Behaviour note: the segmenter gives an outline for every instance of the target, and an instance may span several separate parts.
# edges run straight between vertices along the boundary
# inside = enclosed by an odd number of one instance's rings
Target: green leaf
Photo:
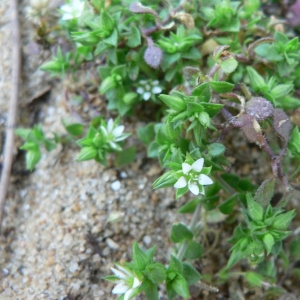
[[[245,278],[249,284],[253,287],[261,287],[264,280],[263,276],[255,272],[246,272],[245,274]]]
[[[209,155],[213,157],[216,157],[222,155],[225,151],[226,149],[224,145],[220,143],[212,143],[207,146],[208,152]]]
[[[264,206],[267,206],[270,202],[274,194],[274,188],[276,180],[273,177],[272,179],[268,179],[264,181],[258,189],[255,195],[254,200],[256,202]]]
[[[300,238],[298,237],[299,238],[295,238],[292,242],[290,246],[290,253],[296,260],[300,260]]]
[[[248,213],[252,220],[257,221],[261,221],[263,220],[264,208],[259,203],[255,202],[251,194],[249,193],[247,193],[246,198],[247,196],[247,201]]]
[[[163,265],[159,263],[155,263],[147,265],[144,275],[155,284],[161,284],[166,278],[166,271]]]
[[[183,265],[183,269],[182,276],[184,277],[188,284],[190,286],[198,282],[202,277],[200,273],[190,264],[188,262],[184,262]]]
[[[210,86],[208,82],[205,82],[200,85],[193,90],[192,93],[193,96],[197,96],[199,98],[200,102],[209,102],[210,100]]]
[[[210,85],[213,90],[218,93],[225,93],[229,92],[234,88],[234,84],[229,83],[224,81],[210,81]]]
[[[147,299],[149,299],[158,300],[159,298],[158,290],[158,286],[157,285],[150,282],[145,290],[145,292]],[[143,280],[143,284],[144,282],[144,281],[147,279]]]
[[[113,30],[115,26],[115,21],[111,15],[105,10],[103,9],[101,12],[100,19],[101,29],[109,34],[106,35],[109,35]]]
[[[206,103],[202,102],[199,104],[201,104],[211,119],[213,117],[220,112],[224,105],[223,104],[211,103]]]
[[[186,110],[187,106],[185,102],[181,98],[168,95],[160,94],[158,97],[169,107],[174,110],[178,112],[180,112]]]
[[[251,86],[255,92],[261,91],[265,88],[266,84],[262,76],[258,74],[258,72],[254,69],[253,68],[248,66],[247,68],[247,72],[249,77]]]
[[[178,211],[178,213],[193,213],[195,211],[196,207],[200,202],[201,200],[198,198],[195,199],[191,201],[190,201],[182,206]]]
[[[118,33],[116,29],[114,29],[110,36],[109,35],[106,39],[102,40],[105,41],[103,42],[111,46],[116,47],[117,47],[118,43]]]
[[[174,171],[168,171],[157,179],[153,184],[153,188],[155,189],[172,186],[176,183],[177,179],[174,177],[173,172]]]
[[[270,254],[275,243],[274,237],[270,233],[266,233],[263,237],[263,242],[267,251],[268,256]]]
[[[26,140],[31,131],[31,129],[19,128],[15,130],[15,134],[16,134],[22,138],[22,139]]]
[[[37,163],[38,163],[41,158],[41,153],[39,149],[40,148],[36,148],[38,149],[32,150],[27,151],[26,156],[26,169],[32,171]]]
[[[189,259],[196,259],[201,257],[204,251],[204,250],[202,245],[198,243],[193,240],[189,240],[187,248],[184,254],[184,258]]]
[[[140,271],[144,271],[147,266],[149,263],[149,258],[146,253],[142,250],[136,242],[133,245],[133,260],[137,267]]]
[[[171,276],[170,277],[169,276],[170,271],[171,272],[173,273],[177,273],[181,274],[183,269],[183,267],[182,262],[175,257],[176,256],[171,255],[170,265],[169,266],[167,270],[168,276],[171,279],[175,278]]]
[[[82,148],[77,158],[77,162],[89,160],[96,158],[97,154],[97,149],[93,148],[95,147],[89,146],[91,147],[86,147]]]
[[[136,27],[132,27],[131,29],[131,33],[126,43],[128,47],[134,48],[140,45],[141,45],[141,39],[140,30]]]
[[[277,216],[272,224],[272,228],[276,229],[277,230],[283,230],[287,229],[290,224],[290,223],[292,220],[296,215],[296,214],[295,210],[292,210],[285,213],[281,214]]]
[[[188,285],[187,281],[185,280],[183,276],[178,274],[172,282],[172,287],[176,292],[178,294],[182,297],[185,298],[189,298],[190,296]]]
[[[123,165],[128,164],[134,161],[136,154],[136,150],[134,146],[131,147],[126,149],[122,149],[122,151],[118,152],[117,155],[116,162],[116,166],[118,166],[118,167]]]
[[[179,223],[177,224],[173,224],[170,237],[172,242],[174,243],[178,243],[182,242],[186,240],[191,240],[193,237],[193,233],[183,224]]]
[[[65,130],[66,128],[67,132],[71,134],[71,135],[78,136],[82,134],[84,129],[84,125],[79,123],[73,123],[75,124],[65,125]]]
[[[150,123],[145,126],[141,127],[140,126],[137,130],[137,134],[139,139],[146,145],[148,145],[154,140],[155,136],[154,123]]]
[[[238,249],[234,249],[231,254],[227,264],[226,268],[228,268],[228,269],[235,265],[237,263],[244,258],[244,253]]]
[[[219,206],[220,211],[224,214],[230,214],[232,212],[238,198],[238,194],[234,194],[221,204]]]
[[[44,145],[47,151],[49,152],[55,149],[56,147],[56,143],[55,143],[48,139],[45,139],[44,141]]]
[[[221,67],[223,71],[227,74],[229,74],[233,72],[237,67],[238,66],[238,62],[235,60],[237,59],[235,59],[231,57],[231,58],[225,60],[221,62]]]

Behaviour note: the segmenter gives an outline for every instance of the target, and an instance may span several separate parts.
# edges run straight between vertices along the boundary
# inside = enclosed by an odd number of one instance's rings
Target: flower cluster
[[[180,188],[184,188],[188,186],[188,188],[194,195],[205,194],[204,187],[202,186],[206,185],[210,185],[214,183],[213,182],[210,177],[209,177],[205,174],[201,174],[202,170],[203,170],[204,160],[203,158],[200,158],[191,165],[187,163],[182,163],[182,172],[181,170],[182,175],[177,181],[174,186],[174,187],[178,189]]]
[[[151,81],[153,80],[140,80],[138,84],[138,86],[136,92],[141,95],[144,100],[146,101],[150,99],[152,97],[157,94],[159,94],[162,92],[162,88],[159,85],[159,81],[157,80]]]
[[[117,269],[115,268],[111,268],[112,272],[116,275],[109,279],[116,284],[117,284],[112,291],[113,294],[124,294],[124,300],[128,300],[132,298],[138,291],[138,289],[142,282],[141,282],[131,270],[125,267],[118,264],[116,264]]]
[[[72,20],[72,19],[80,17],[84,8],[84,1],[78,0],[71,0],[69,4],[65,4],[60,7],[60,11],[61,10],[63,14],[62,16],[62,20]]]

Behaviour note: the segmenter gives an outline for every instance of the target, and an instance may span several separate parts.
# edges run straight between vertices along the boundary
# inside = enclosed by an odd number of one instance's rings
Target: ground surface
[[[143,125],[139,120],[129,119],[125,121],[126,129],[134,134],[129,142],[137,146],[137,160],[128,166],[116,169],[112,160],[107,168],[93,162],[77,163],[75,160],[79,149],[75,147],[59,147],[49,154],[44,153],[43,159],[32,173],[26,173],[24,166],[24,157],[14,149],[16,155],[6,209],[0,244],[0,264],[1,270],[0,299],[74,299],[97,300],[116,299],[111,295],[112,285],[100,279],[109,273],[114,261],[130,261],[132,241],[136,241],[145,248],[157,245],[157,260],[164,263],[172,250],[169,235],[171,224],[177,221],[189,222],[189,216],[178,216],[177,209],[186,199],[175,202],[173,189],[153,191],[152,183],[162,172],[156,161],[147,159],[145,150],[134,135],[136,128]],[[68,80],[60,81],[51,79],[36,68],[50,55],[50,51],[36,49],[36,45],[31,43],[36,35],[31,21],[26,19],[24,14],[28,1],[20,1],[20,16],[22,32],[22,83],[19,104],[19,125],[28,127],[40,122],[46,133],[51,136],[51,131],[64,132],[60,119],[78,115],[71,111],[66,100],[66,92],[72,89]],[[3,140],[3,131],[11,88],[11,51],[12,47],[9,0],[1,0],[0,5],[1,22],[0,27],[0,124],[1,128],[0,145]],[[255,147],[247,147],[244,140],[234,134],[229,139],[227,154],[233,157],[236,149],[240,150],[235,156],[232,172],[237,171],[242,175],[252,174],[253,184],[258,184],[270,170],[266,157]],[[215,246],[195,265],[203,273],[210,274],[211,278],[227,263],[230,245],[226,242],[231,233],[231,227],[215,221],[209,225],[212,230],[207,232],[208,247]],[[262,289],[248,290],[240,279],[232,279],[229,283],[219,286],[221,293],[214,295],[198,286],[191,290],[196,299],[265,299]],[[297,288],[292,280],[286,280],[285,287],[291,298],[283,299],[296,299]],[[109,218],[117,214],[121,216],[118,223],[108,223]],[[293,230],[300,224],[295,221]],[[22,141],[17,140],[17,146]],[[292,205],[296,205],[296,198]]]

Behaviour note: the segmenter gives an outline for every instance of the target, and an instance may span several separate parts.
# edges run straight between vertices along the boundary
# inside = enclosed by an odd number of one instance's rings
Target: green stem
[[[198,203],[194,212],[192,220],[189,227],[192,233],[194,231],[197,223],[199,219],[199,215],[201,210],[201,203]],[[188,242],[186,241],[184,241],[180,246],[180,247],[177,254],[177,258],[180,260],[182,260],[183,257],[188,246]]]

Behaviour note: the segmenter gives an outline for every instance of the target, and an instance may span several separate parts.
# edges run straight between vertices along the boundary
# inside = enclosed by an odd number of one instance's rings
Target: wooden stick
[[[11,0],[12,18],[12,47],[13,45],[11,62],[12,68],[12,87],[11,96],[9,104],[8,115],[6,127],[6,137],[4,149],[4,155],[3,166],[0,183],[0,232],[2,225],[7,193],[13,158],[14,146],[14,131],[16,123],[18,102],[19,86],[21,64],[20,41],[20,32],[18,16],[18,9],[17,0]]]

